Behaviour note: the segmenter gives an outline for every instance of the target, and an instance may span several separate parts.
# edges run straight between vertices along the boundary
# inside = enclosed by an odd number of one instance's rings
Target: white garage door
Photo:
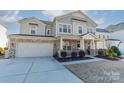
[[[33,57],[48,56],[52,56],[53,54],[53,43],[19,43],[18,45],[17,43],[16,57]]]

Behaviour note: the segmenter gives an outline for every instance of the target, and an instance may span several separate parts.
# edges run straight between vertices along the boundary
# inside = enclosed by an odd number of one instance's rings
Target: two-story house
[[[61,50],[69,52],[67,53],[74,51],[83,50],[87,53],[89,50],[90,51],[90,55],[94,55],[96,54],[96,50],[100,48],[106,48],[106,38],[100,38],[96,30],[97,24],[91,19],[86,15],[80,11],[76,11],[64,15],[55,17],[53,21],[52,22],[36,19],[38,18],[33,17],[29,18],[25,18],[21,20],[19,20],[20,26],[20,32],[19,34],[15,34],[9,35],[10,43],[10,47],[9,51],[10,57],[28,57],[47,56],[52,56],[57,52],[59,53]]]

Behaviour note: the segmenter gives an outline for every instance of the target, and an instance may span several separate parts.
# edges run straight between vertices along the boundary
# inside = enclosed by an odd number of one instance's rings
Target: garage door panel
[[[20,43],[17,45],[17,49],[16,56],[19,57],[32,57],[47,56],[52,56],[53,54],[53,43]]]

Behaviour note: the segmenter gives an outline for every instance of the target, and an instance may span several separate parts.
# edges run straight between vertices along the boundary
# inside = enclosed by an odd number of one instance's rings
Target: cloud
[[[95,21],[98,25],[101,25],[105,23],[105,18],[103,17],[100,18]]]
[[[9,23],[17,21],[17,20],[23,18],[20,16],[18,16],[19,12],[18,10],[14,11],[15,10],[0,10],[0,23]]]
[[[50,18],[51,21],[54,17],[58,16],[71,12],[75,11],[77,10],[44,10],[43,9],[42,14]],[[89,11],[83,10],[81,11],[87,13]]]
[[[68,13],[73,11],[75,10],[44,10],[43,9],[42,14],[48,17],[52,20],[54,17]]]
[[[97,10],[99,11],[94,11],[93,15],[94,13],[94,17],[96,15],[98,16],[94,19],[97,19],[95,21],[98,25],[100,27],[105,25],[107,19],[111,12],[112,13],[114,11],[103,11],[105,12],[101,11]]]

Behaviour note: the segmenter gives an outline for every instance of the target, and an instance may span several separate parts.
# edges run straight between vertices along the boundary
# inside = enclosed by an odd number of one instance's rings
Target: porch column
[[[105,45],[105,39],[103,42],[103,49],[107,48],[105,47],[106,43]]]
[[[84,50],[84,40],[81,36],[80,41],[80,49],[83,50]]]
[[[95,43],[93,38],[92,42],[93,46],[92,44],[92,49],[95,49]]]
[[[61,36],[60,39],[60,50],[63,50],[63,41]]]

